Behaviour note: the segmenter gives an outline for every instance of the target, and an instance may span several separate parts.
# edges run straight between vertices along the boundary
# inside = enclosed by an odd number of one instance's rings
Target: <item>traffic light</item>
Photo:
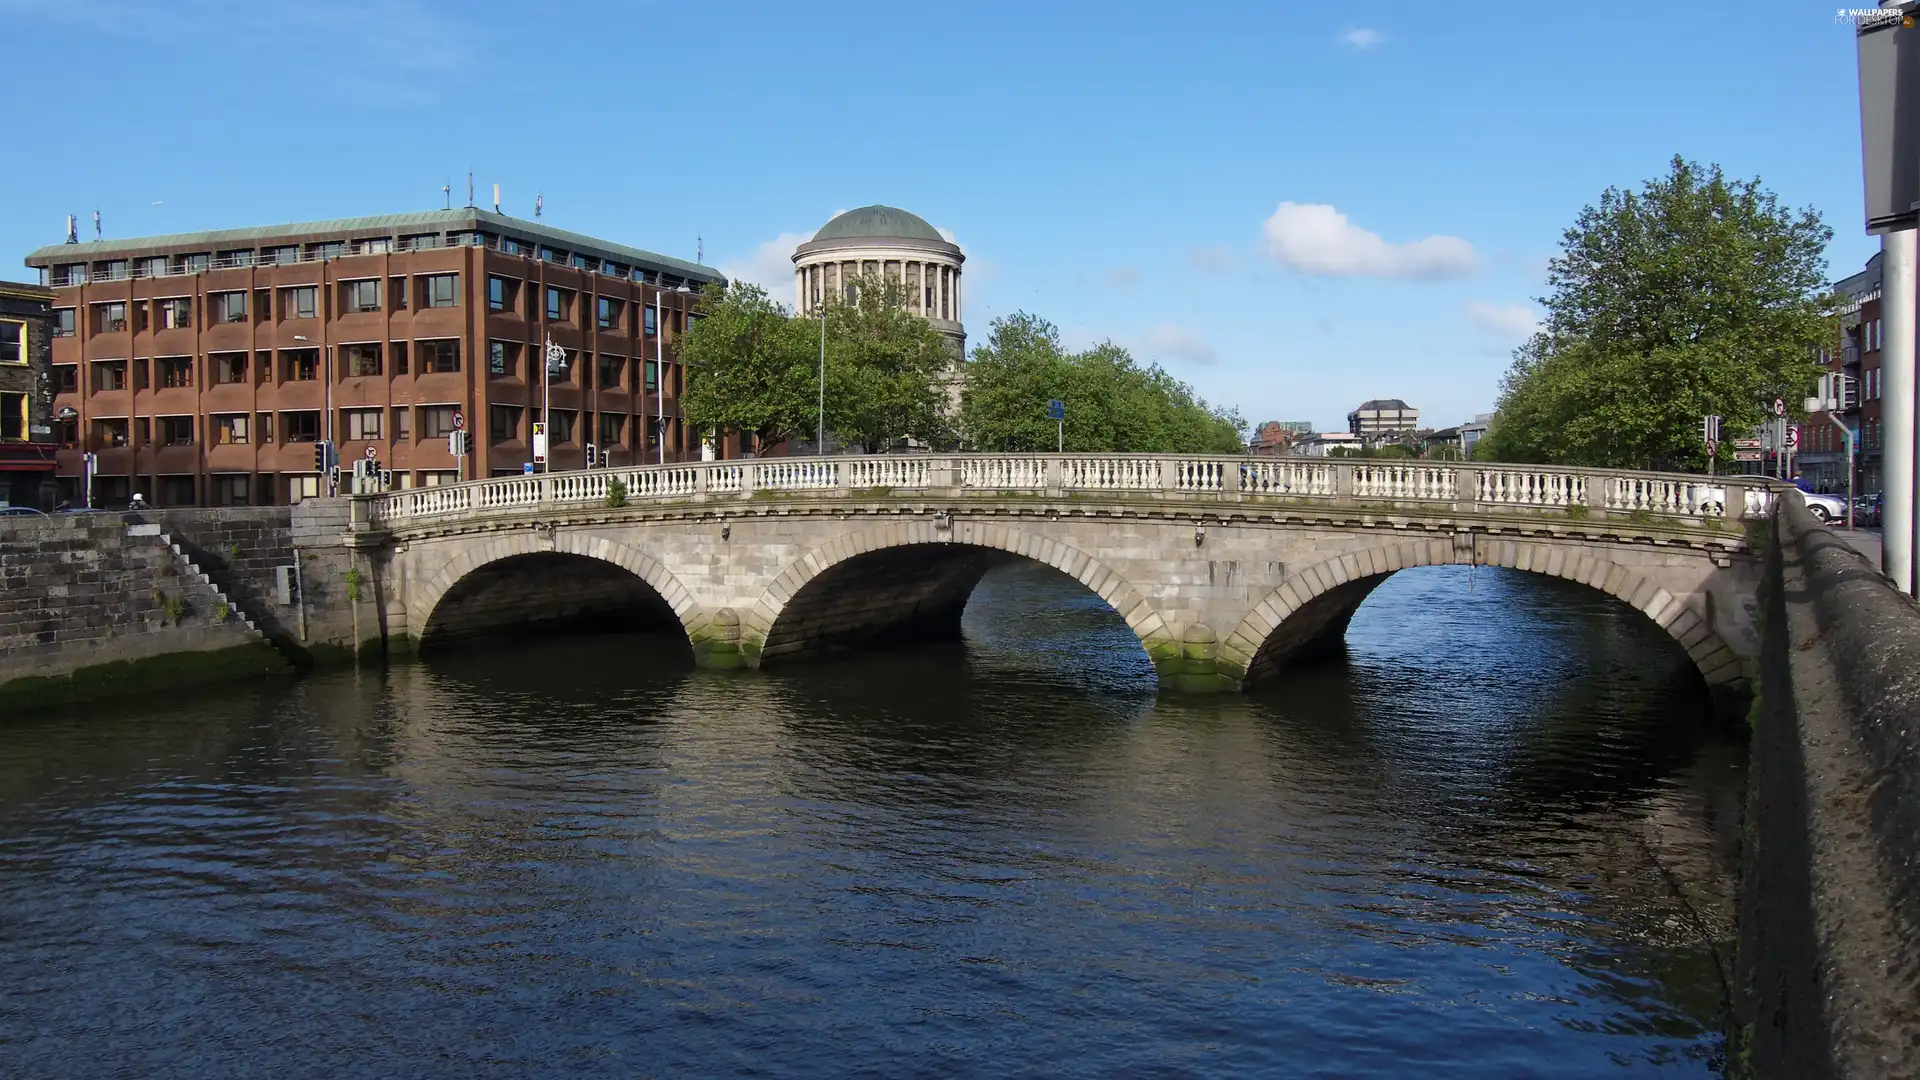
[[[597,465],[598,457],[596,445],[592,443],[588,443],[585,448],[586,466],[590,469]]]
[[[322,440],[314,443],[314,460],[316,473],[326,473],[333,464],[332,451],[332,446],[329,442]]]

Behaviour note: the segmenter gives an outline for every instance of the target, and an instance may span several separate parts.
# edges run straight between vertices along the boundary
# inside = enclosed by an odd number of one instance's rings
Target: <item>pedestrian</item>
[[[144,498],[142,493],[136,492],[132,495],[130,506],[130,510],[137,511],[141,511],[147,508]]]
[[[1793,484],[1796,488],[1805,493],[1812,493],[1813,489],[1812,485],[1802,474],[1796,473],[1793,478]]]

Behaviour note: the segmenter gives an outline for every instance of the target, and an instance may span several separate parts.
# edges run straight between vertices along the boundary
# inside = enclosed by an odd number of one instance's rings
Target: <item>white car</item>
[[[1832,495],[1799,492],[1809,510],[1824,524],[1831,524],[1845,521],[1847,517],[1846,501],[1843,497]]]

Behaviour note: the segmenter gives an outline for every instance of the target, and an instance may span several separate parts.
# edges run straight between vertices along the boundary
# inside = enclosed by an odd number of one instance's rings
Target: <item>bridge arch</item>
[[[768,585],[742,619],[742,638],[766,660],[809,650],[808,632],[817,630],[828,636],[876,636],[920,619],[957,633],[959,614],[979,577],[995,562],[1016,556],[1044,564],[1080,582],[1121,616],[1157,665],[1170,648],[1178,652],[1173,630],[1146,596],[1122,575],[1077,547],[1012,526],[997,524],[940,525],[931,520],[914,520],[853,531],[796,558]],[[821,590],[860,559],[884,576],[893,568],[913,573],[912,566],[890,567],[885,559],[895,552],[902,561],[918,556],[930,560],[920,568],[935,578],[914,595],[870,595],[874,610],[827,614],[820,608]]]
[[[1738,655],[1714,629],[1710,615],[1696,610],[1650,575],[1585,546],[1509,541],[1479,541],[1451,537],[1408,542],[1353,552],[1306,567],[1253,606],[1222,647],[1222,663],[1239,669],[1248,684],[1271,674],[1289,660],[1323,644],[1338,640],[1351,616],[1374,587],[1397,570],[1429,565],[1473,565],[1501,567],[1574,581],[1613,596],[1648,617],[1680,645],[1716,697],[1742,697],[1748,692],[1749,676]]]
[[[693,596],[664,566],[634,546],[606,537],[531,529],[493,535],[483,541],[461,545],[422,585],[409,591],[408,615],[416,642],[423,643],[444,629],[446,609],[450,598],[456,598],[489,570],[538,560],[579,561],[608,570],[618,568],[642,585],[677,622],[682,633],[689,633],[703,612]],[[415,549],[416,567],[421,556],[432,557],[430,548]]]

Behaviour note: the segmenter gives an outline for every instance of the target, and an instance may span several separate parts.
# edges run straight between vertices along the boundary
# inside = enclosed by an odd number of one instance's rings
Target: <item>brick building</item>
[[[1856,492],[1863,494],[1881,490],[1882,429],[1881,418],[1882,381],[1881,376],[1881,255],[1871,257],[1861,272],[1835,283],[1832,289],[1846,298],[1841,310],[1841,331],[1835,349],[1822,352],[1828,369],[1852,377],[1856,393],[1851,408],[1843,408],[1838,417],[1857,432]],[[1818,490],[1843,493],[1847,490],[1845,439],[1824,411],[1810,416],[1803,430],[1795,466]]]
[[[56,445],[53,438],[52,387],[49,363],[51,347],[53,291],[37,285],[0,281],[0,504],[51,510],[55,494],[54,480]]]
[[[680,423],[675,338],[686,329],[698,287],[723,278],[709,268],[467,206],[419,213],[43,247],[26,257],[53,289],[52,373],[61,496],[78,501],[85,488],[86,453],[94,454],[93,503],[116,506],[138,491],[155,506],[277,504],[321,493],[314,443],[334,441],[343,464],[371,454],[404,488],[520,472],[532,456],[532,427],[549,407],[553,470],[584,467],[586,446],[608,447],[612,464],[700,458],[702,441]],[[471,433],[472,455],[462,462],[450,453],[447,436],[458,421]],[[567,355],[558,372],[543,380],[543,343],[550,337]]]

